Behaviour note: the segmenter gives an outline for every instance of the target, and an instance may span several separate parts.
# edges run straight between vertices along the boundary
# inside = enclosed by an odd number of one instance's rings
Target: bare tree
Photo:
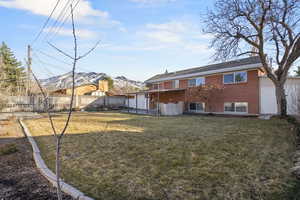
[[[236,56],[247,55],[256,55],[260,57],[266,75],[271,79],[275,86],[278,112],[282,116],[287,116],[287,102],[284,87],[290,68],[300,56],[300,29],[299,25],[300,21],[300,0],[216,0],[215,11],[208,11],[205,22],[207,26],[204,31],[215,36],[210,45],[216,49],[215,59],[225,59]],[[276,61],[276,69],[273,68],[269,61]]]
[[[87,56],[97,47],[100,42],[100,41],[97,42],[93,48],[92,48],[84,54],[82,55],[78,55],[78,50],[77,39],[74,20],[74,12],[73,14],[74,9],[72,5],[73,4],[70,5],[71,9],[72,31],[73,35],[74,47],[74,55],[70,55],[62,50],[58,48],[54,45],[48,42],[48,44],[60,53],[67,57],[73,61],[72,68],[72,90],[70,104],[68,111],[67,119],[65,124],[61,132],[59,132],[56,130],[50,110],[51,109],[48,105],[48,98],[47,94],[46,94],[34,73],[32,73],[35,80],[43,96],[46,109],[53,133],[56,139],[56,173],[57,191],[57,195],[59,200],[61,200],[62,196],[60,180],[61,162],[60,158],[61,148],[63,136],[64,136],[69,125],[73,109],[74,96],[75,90],[75,71],[77,63],[79,60]]]
[[[193,87],[188,88],[187,93],[187,95],[188,99],[192,99],[196,97],[196,98],[202,102],[204,102],[207,107],[207,112],[213,112],[212,108],[213,108],[212,102],[213,103],[215,99],[219,99],[223,98],[222,96],[224,88],[221,84],[207,84],[205,85],[201,85]]]

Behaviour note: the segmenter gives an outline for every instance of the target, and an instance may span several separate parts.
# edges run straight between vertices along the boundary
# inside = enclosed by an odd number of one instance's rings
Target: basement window
[[[224,104],[224,112],[228,112],[243,113],[247,113],[248,111],[248,103],[246,102],[227,102],[225,103]]]
[[[205,110],[205,103],[201,102],[199,103],[190,103],[189,106],[189,111],[192,112],[204,112]]]
[[[223,83],[226,84],[238,83],[247,82],[247,72],[245,71],[239,71],[241,72],[236,72],[224,74],[223,77]]]

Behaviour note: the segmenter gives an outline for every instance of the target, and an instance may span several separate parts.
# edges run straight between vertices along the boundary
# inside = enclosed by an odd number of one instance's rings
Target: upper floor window
[[[191,87],[203,85],[205,84],[205,77],[198,77],[200,78],[196,78],[188,80],[188,86]]]
[[[159,83],[155,83],[152,85],[152,89],[157,90],[158,89],[162,89],[163,87],[163,85]]]
[[[173,80],[172,83],[172,88],[179,88],[179,80]]]
[[[223,77],[223,83],[225,84],[238,83],[243,82],[247,82],[247,72],[245,71],[239,71],[241,72],[236,72],[224,74]]]

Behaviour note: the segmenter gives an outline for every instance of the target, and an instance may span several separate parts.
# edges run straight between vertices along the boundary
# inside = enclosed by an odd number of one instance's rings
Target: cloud
[[[57,1],[58,0],[9,0],[11,1],[5,0],[1,0],[0,2],[0,6],[10,8],[25,10],[37,15],[49,16]],[[110,16],[107,12],[94,9],[92,7],[90,2],[86,0],[81,0],[77,6],[77,8],[81,8],[75,10],[74,14],[78,19],[82,19],[86,17],[93,16],[95,16],[103,18],[107,18]],[[53,15],[53,18],[57,19],[60,13],[66,8],[67,12],[71,10],[67,4],[68,0],[61,0],[56,9]],[[64,6],[67,5],[66,7]]]
[[[148,24],[147,23],[146,28],[150,29],[163,31],[176,32],[183,32],[187,31],[188,27],[187,24],[186,24],[182,22],[171,21],[171,22],[160,24]]]
[[[154,32],[144,33],[144,34],[147,38],[155,40],[159,42],[165,43],[169,43],[173,44],[182,42],[181,36],[177,34],[172,32],[166,31],[152,31]]]
[[[207,54],[213,52],[209,47],[209,40],[214,36],[206,34],[202,34],[199,26],[190,22],[186,21],[171,21],[166,23],[156,24],[146,24],[143,29],[138,31],[137,34],[140,40],[144,42],[144,49],[152,49],[150,48],[158,46],[162,49],[170,49],[170,51],[177,50],[184,50],[191,53],[203,53]]]
[[[97,34],[94,32],[89,30],[83,29],[76,29],[76,35],[81,38],[90,39],[95,38]],[[54,32],[62,36],[73,36],[73,34],[72,29],[61,28],[57,33],[56,30],[58,29],[54,28],[47,28],[43,30],[45,31],[43,32],[48,32],[52,33]]]

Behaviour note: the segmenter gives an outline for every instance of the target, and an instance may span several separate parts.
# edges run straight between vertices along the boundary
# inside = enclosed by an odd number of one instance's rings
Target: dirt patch
[[[42,176],[36,168],[32,155],[32,150],[27,138],[25,138],[18,124],[14,121],[10,120],[11,121],[0,121],[0,151],[3,150],[4,154],[0,155],[0,200],[30,200],[34,199],[37,200],[46,200],[57,199],[56,194],[56,189],[50,185],[48,181]],[[72,199],[70,196],[64,195],[63,199]]]

